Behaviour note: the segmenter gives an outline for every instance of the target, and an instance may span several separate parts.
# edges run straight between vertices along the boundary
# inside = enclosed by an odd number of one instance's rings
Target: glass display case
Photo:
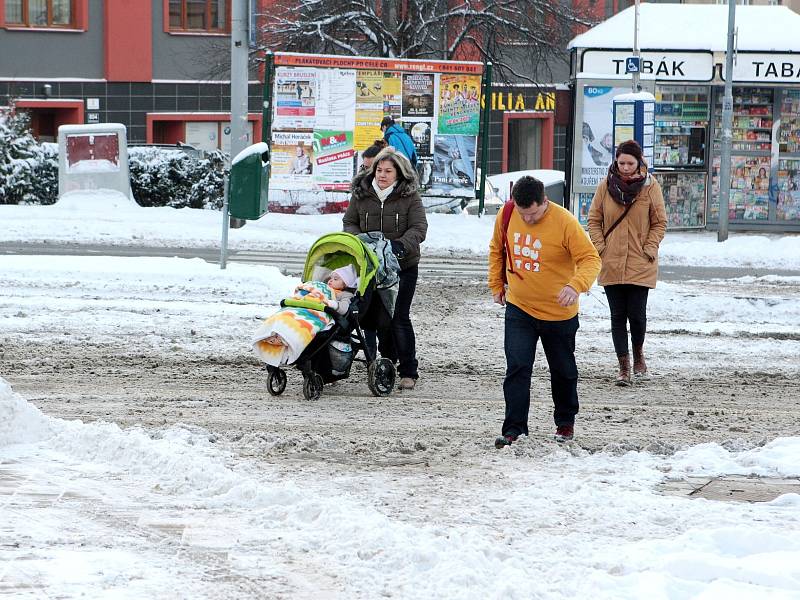
[[[770,153],[772,140],[774,90],[767,88],[733,88],[732,152],[759,152]],[[721,138],[722,94],[717,94],[715,106],[715,154],[719,150]]]
[[[729,208],[729,221],[765,221],[769,220],[770,196],[770,180],[773,116],[774,90],[769,88],[733,88],[733,108]],[[709,204],[709,217],[715,221],[719,215],[719,173],[721,141],[722,92],[716,96],[714,115],[714,158],[712,162],[712,195]]]
[[[709,86],[700,86],[657,85],[656,90],[654,167],[703,167],[706,163],[706,144],[709,115]]]
[[[777,135],[779,155],[777,175],[777,197],[775,218],[779,221],[791,221],[800,220],[800,90],[783,90],[783,96],[781,102],[780,124]]]
[[[666,209],[668,228],[680,228],[703,227],[705,223],[706,180],[707,176],[705,172],[664,172],[654,174],[661,185]]]
[[[781,221],[794,220],[800,220],[800,159],[780,159],[777,176],[778,195],[776,209],[776,218]]]
[[[731,156],[731,178],[729,202],[729,220],[761,221],[769,219],[769,181],[770,159],[768,154],[764,156]],[[715,155],[712,166],[712,183],[713,199],[709,206],[711,219],[718,219],[719,211],[719,175],[720,157]]]
[[[779,152],[782,154],[795,154],[800,155],[800,91],[796,90],[784,90],[781,105],[781,111],[780,124],[778,135]]]

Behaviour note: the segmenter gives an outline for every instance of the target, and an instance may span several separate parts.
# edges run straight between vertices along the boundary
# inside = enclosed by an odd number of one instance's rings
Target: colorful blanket
[[[273,366],[282,366],[294,363],[316,334],[332,326],[334,320],[322,310],[286,306],[264,320],[253,338],[253,346],[256,353],[262,361]],[[296,300],[317,300],[322,301],[335,299],[334,292],[327,284],[315,281],[304,283],[296,289],[291,299]]]

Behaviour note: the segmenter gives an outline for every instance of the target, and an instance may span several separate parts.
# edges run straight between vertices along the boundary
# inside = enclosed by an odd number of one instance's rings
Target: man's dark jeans
[[[418,266],[413,266],[401,271],[398,292],[395,305],[395,310],[390,332],[378,331],[379,349],[382,356],[398,363],[398,373],[400,377],[409,377],[416,380],[418,376],[418,362],[416,358],[415,341],[415,334],[410,317],[410,311],[418,278]],[[375,331],[365,331],[366,342],[374,352]],[[379,301],[377,297],[373,300]]]
[[[554,405],[554,421],[557,426],[572,425],[579,408],[577,389],[578,374],[575,358],[575,338],[579,325],[578,316],[562,321],[548,321],[537,319],[512,304],[506,304],[505,321],[505,339],[504,343],[507,366],[506,375],[503,385],[506,408],[505,418],[501,434],[528,435],[528,419],[532,370],[536,351],[537,341],[541,339],[551,374],[551,392]]]

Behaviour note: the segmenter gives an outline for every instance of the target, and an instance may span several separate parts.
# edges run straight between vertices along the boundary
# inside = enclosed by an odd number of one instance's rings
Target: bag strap
[[[515,204],[513,200],[508,200],[503,206],[502,213],[503,255],[504,268],[501,270],[504,285],[508,283],[507,276],[507,270],[521,278],[519,274],[514,271],[513,264],[510,259],[510,249],[508,246],[508,240],[507,233]]]
[[[632,207],[635,201],[627,205],[621,216],[615,221],[607,231],[603,233],[604,242],[611,233],[625,218]]]

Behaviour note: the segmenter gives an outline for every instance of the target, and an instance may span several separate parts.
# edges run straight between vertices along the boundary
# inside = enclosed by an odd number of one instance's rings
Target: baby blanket
[[[254,350],[261,360],[272,366],[282,366],[294,363],[316,334],[330,327],[334,320],[323,311],[308,308],[286,307],[282,308],[262,322],[253,339]],[[305,282],[296,289],[291,298],[298,300],[311,298],[321,301],[335,299],[333,291],[325,282]]]

